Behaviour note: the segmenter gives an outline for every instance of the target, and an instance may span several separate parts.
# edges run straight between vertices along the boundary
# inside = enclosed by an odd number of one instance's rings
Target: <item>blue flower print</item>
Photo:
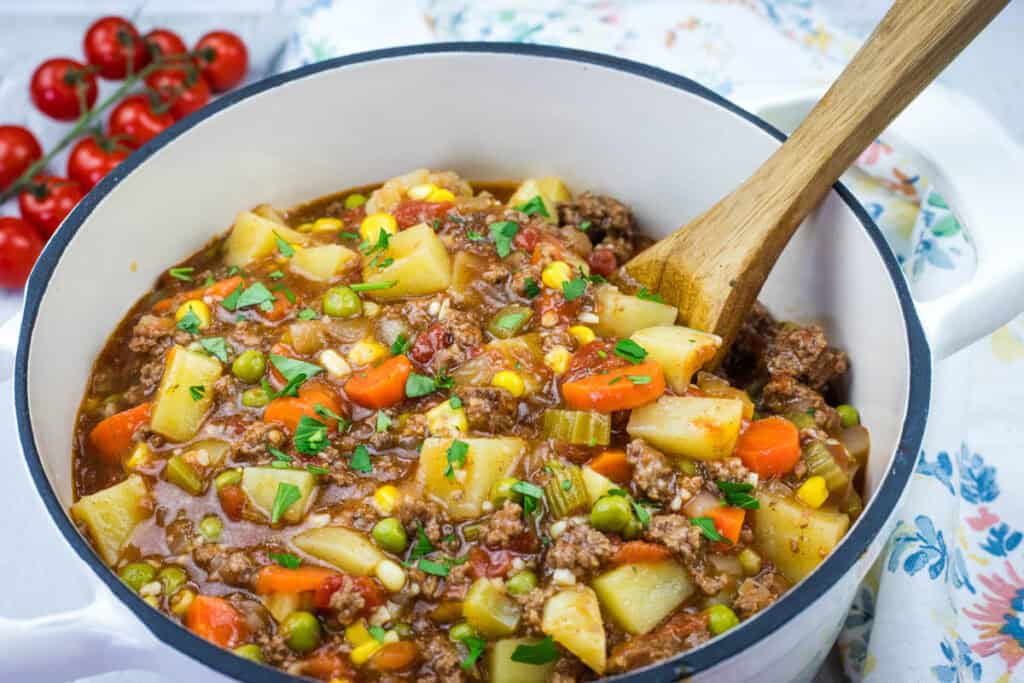
[[[944,639],[940,645],[942,653],[947,662],[946,664],[936,665],[931,668],[936,680],[945,683],[967,683],[980,680],[982,673],[982,664],[974,659],[974,654],[966,642],[958,637],[953,644],[948,639]]]
[[[960,478],[960,494],[963,499],[971,504],[987,503],[991,502],[997,498],[1000,492],[996,480],[996,467],[987,466],[982,456],[976,453],[970,456],[967,444],[963,443],[957,459]]]
[[[997,526],[990,527],[985,540],[981,545],[982,549],[995,556],[1000,557],[1006,557],[1010,551],[1014,550],[1022,542],[1022,533],[1019,531],[1012,531],[1006,523],[1002,523]]]
[[[959,548],[954,548],[950,569],[949,582],[955,589],[965,588],[972,594],[977,592],[970,580],[966,562],[963,554]]]
[[[893,540],[892,549],[887,565],[889,572],[897,572],[902,556],[909,550],[916,547],[903,562],[903,570],[912,577],[927,567],[929,577],[934,581],[946,570],[948,553],[942,532],[936,530],[931,519],[924,515],[920,515],[915,518],[916,532],[907,528],[910,525],[904,525],[902,529],[898,530]]]
[[[947,488],[951,494],[955,495],[955,489],[952,480],[953,468],[951,459],[949,455],[946,451],[941,451],[937,454],[934,462],[928,462],[927,458],[923,450],[916,469],[917,473],[935,478]]]

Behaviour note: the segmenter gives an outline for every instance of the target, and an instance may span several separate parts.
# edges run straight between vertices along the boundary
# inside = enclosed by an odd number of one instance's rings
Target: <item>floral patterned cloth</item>
[[[936,368],[934,406],[916,474],[889,546],[859,591],[839,643],[847,675],[853,680],[886,683],[894,681],[999,682],[1024,679],[1024,498],[1013,490],[1024,472],[1019,446],[1023,443],[1018,407],[1024,403],[1024,321],[1018,320]],[[302,30],[291,40],[283,62],[289,67],[370,47],[437,40],[494,40],[540,42],[613,53],[679,72],[743,103],[745,97],[800,90],[829,83],[855,51],[859,42],[830,28],[812,0],[648,0],[644,1],[524,0],[391,0],[384,22],[341,0],[318,0],[308,7]],[[969,279],[976,263],[970,242],[950,208],[915,167],[914,158],[886,143],[883,135],[843,178],[882,228],[920,300],[938,296]]]

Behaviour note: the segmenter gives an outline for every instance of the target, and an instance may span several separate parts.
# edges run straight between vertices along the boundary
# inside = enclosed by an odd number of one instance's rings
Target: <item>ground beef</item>
[[[709,460],[702,463],[708,479],[712,482],[718,481],[747,482],[751,474],[750,470],[745,467],[741,459],[737,457],[730,457],[719,460]],[[709,484],[715,494],[719,493],[717,487],[713,483]]]
[[[557,588],[552,585],[535,588],[528,593],[515,598],[522,608],[521,624],[531,633],[540,633],[544,606],[547,600],[557,592]]]
[[[164,359],[160,357],[149,361],[142,365],[138,373],[140,381],[124,392],[123,400],[126,405],[136,405],[141,402],[155,390],[161,381],[165,365]]]
[[[259,634],[256,639],[256,644],[260,646],[264,661],[268,664],[274,666],[280,666],[294,656],[291,649],[287,646],[285,638],[282,633],[276,633],[272,634],[264,632]]]
[[[633,439],[626,448],[627,459],[634,469],[633,482],[646,496],[653,500],[668,502],[674,497],[676,492],[674,484],[675,476],[675,469],[667,457],[641,439]]]
[[[848,366],[846,354],[829,346],[824,331],[818,324],[803,325],[785,324],[768,340],[764,350],[763,361],[768,373],[773,377],[780,375],[792,376],[812,389],[820,391],[829,381],[847,372]]]
[[[466,387],[459,389],[458,395],[462,400],[470,430],[495,434],[501,434],[509,432],[517,423],[518,403],[515,397],[506,390],[494,387]]]
[[[500,261],[492,260],[487,265],[480,275],[483,280],[490,284],[495,284],[505,281],[510,275],[510,268]]]
[[[265,334],[265,330],[263,326],[255,322],[244,320],[236,323],[230,330],[229,337],[231,340],[236,341],[242,346],[252,348],[259,348],[263,341]]]
[[[614,554],[615,547],[608,537],[583,522],[571,521],[563,532],[548,550],[545,557],[545,562],[549,569],[565,568],[578,577],[596,570]]]
[[[515,503],[510,502],[492,515],[482,526],[480,538],[483,543],[491,547],[500,548],[508,545],[511,540],[530,530],[522,519],[522,507]]]
[[[461,683],[466,681],[466,673],[461,667],[462,658],[453,643],[445,635],[435,635],[423,645],[421,654],[426,665],[417,672],[416,680],[422,683]]]
[[[344,581],[340,589],[331,594],[329,602],[329,608],[336,611],[335,617],[338,622],[343,625],[352,623],[360,614],[367,605],[362,594],[357,588],[354,581]]]
[[[762,405],[768,412],[783,414],[790,411],[805,412],[811,415],[820,429],[830,433],[836,433],[841,428],[841,420],[835,409],[828,405],[824,398],[817,392],[788,375],[779,375],[771,379],[765,386],[762,393]]]
[[[270,456],[267,446],[279,447],[284,441],[285,435],[277,424],[258,421],[249,424],[238,438],[231,441],[232,455],[233,460],[254,461],[267,460]]]
[[[691,649],[709,640],[708,619],[706,615],[689,613],[678,613],[662,626],[649,633],[632,637],[612,649],[608,662],[608,673],[621,672],[645,666],[656,661],[670,657],[682,651]]]
[[[745,579],[739,586],[737,590],[737,595],[734,601],[734,606],[742,618],[747,618],[774,603],[787,589],[787,584],[783,578],[770,568],[762,571],[759,575]]]
[[[229,375],[224,375],[217,380],[216,380],[213,386],[213,396],[219,401],[231,398],[233,392],[235,381],[233,376]]]
[[[725,367],[731,374],[742,375],[748,372],[756,365],[763,354],[768,342],[774,337],[776,330],[776,322],[768,310],[759,302],[755,302],[750,311],[744,319],[740,329],[725,361]]]
[[[701,590],[706,595],[716,595],[721,591],[730,583],[731,579],[728,575],[716,573],[707,567],[702,560],[699,559],[686,565],[692,580]]]
[[[648,539],[661,543],[688,562],[693,561],[700,549],[702,540],[702,534],[700,528],[690,524],[685,515],[671,514],[653,516],[647,529],[645,535]]]
[[[628,206],[610,197],[584,192],[570,202],[559,205],[559,216],[562,224],[578,228],[587,223],[586,233],[593,245],[600,245],[611,250],[615,255],[619,263],[624,263],[633,255],[636,229],[635,221]]]
[[[162,351],[170,345],[176,331],[175,322],[172,317],[161,317],[147,314],[140,317],[133,329],[131,338],[128,343],[129,349],[137,353],[151,354],[155,351]]]
[[[207,580],[211,582],[220,582],[239,587],[249,587],[257,564],[245,551],[230,551],[217,544],[208,543],[197,546],[193,551],[193,562],[207,572]]]
[[[575,683],[584,679],[589,670],[578,657],[560,647],[561,654],[548,678],[547,683]]]
[[[447,523],[447,519],[444,509],[438,504],[432,501],[419,499],[412,496],[401,496],[398,501],[393,512],[406,528],[410,538],[417,539],[417,526],[422,525],[425,534],[435,545],[439,543],[444,534],[443,525]]]
[[[511,276],[510,287],[514,293],[520,296],[526,296],[527,282],[532,281],[537,287],[541,287],[541,274],[542,270],[538,265],[530,264],[522,268],[516,270]]]

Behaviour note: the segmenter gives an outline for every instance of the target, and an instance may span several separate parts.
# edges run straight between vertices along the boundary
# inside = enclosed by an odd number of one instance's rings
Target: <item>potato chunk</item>
[[[628,433],[634,437],[642,438],[655,447],[674,455],[706,460],[725,458],[732,453],[738,436],[743,414],[743,404],[740,400],[694,397],[662,396],[658,401],[633,409],[627,427]]]
[[[276,248],[276,236],[293,245],[302,245],[307,243],[306,236],[277,222],[247,211],[238,215],[230,234],[224,243],[224,261],[226,265],[242,267],[270,255]]]
[[[300,497],[285,510],[279,520],[292,524],[300,522],[313,502],[316,483],[314,475],[306,470],[288,469],[278,469],[270,467],[244,467],[241,485],[251,506],[269,520],[272,519],[274,504],[282,484],[290,484],[298,489]]]
[[[639,330],[656,326],[668,326],[674,323],[678,313],[676,307],[621,293],[615,286],[603,285],[596,289],[596,312],[600,320],[593,328],[598,335],[608,337],[628,337]]]
[[[584,465],[581,469],[583,482],[591,505],[606,494],[611,489],[619,488],[618,484],[612,481],[603,475],[597,472],[588,465]]]
[[[521,614],[521,609],[514,600],[506,595],[500,583],[488,578],[479,578],[471,585],[462,603],[463,616],[478,632],[487,637],[497,637],[511,635],[516,631]]]
[[[795,584],[816,568],[841,540],[849,527],[849,518],[847,514],[821,509],[811,509],[790,498],[768,492],[758,492],[757,497],[761,507],[754,511],[754,530],[756,547],[774,564],[779,568],[787,580]]]
[[[673,560],[655,563],[626,564],[599,576],[592,584],[601,605],[623,629],[635,635],[649,632],[688,598],[695,590],[687,571]]]
[[[319,282],[328,282],[334,279],[347,264],[358,256],[355,252],[340,245],[329,244],[297,250],[290,260],[289,269],[293,272],[309,280]]]
[[[168,352],[164,373],[153,405],[150,422],[151,429],[175,442],[187,441],[196,435],[213,400],[213,385],[222,375],[222,366],[217,359],[200,352],[190,351],[180,346],[175,346]]]
[[[71,506],[72,517],[85,526],[103,560],[109,565],[114,566],[119,558],[121,550],[130,538],[137,525],[152,514],[152,509],[149,503],[149,493],[141,476],[131,475],[120,483],[92,494],[83,497]]]
[[[416,480],[417,485],[422,491],[443,503],[452,517],[458,520],[472,519],[482,514],[482,504],[488,497],[492,484],[511,474],[525,451],[525,441],[512,437],[497,438],[469,438],[460,440],[468,445],[465,462],[462,467],[455,467],[452,477],[446,477],[445,473],[449,466],[447,454],[453,443],[453,439],[431,438],[426,439],[421,450]]]
[[[682,393],[686,391],[693,375],[715,356],[722,342],[720,337],[681,326],[665,325],[641,329],[631,334],[631,339],[648,351],[649,358],[659,364],[663,369],[667,382],[676,393]]]
[[[387,249],[364,256],[363,277],[366,283],[377,283],[396,281],[395,285],[386,289],[374,290],[367,293],[378,299],[387,300],[403,297],[431,294],[446,289],[451,282],[452,272],[451,258],[444,244],[428,224],[422,223],[393,235]]]
[[[591,588],[584,586],[562,591],[550,598],[545,605],[541,625],[542,631],[577,656],[588,666],[595,671],[603,674],[606,667],[606,636],[597,596]]]
[[[364,576],[372,574],[375,568],[384,556],[366,537],[358,532],[343,527],[322,527],[308,530],[293,537],[292,542],[297,548],[348,573]]]
[[[545,209],[546,216],[540,216],[553,225],[558,223],[557,201],[567,201],[569,194],[567,189],[560,179],[553,177],[548,177],[542,179],[528,178],[521,183],[508,201],[508,207],[513,208],[525,204],[535,197],[539,197]],[[548,192],[554,192],[565,199],[555,198]]]
[[[543,664],[532,664],[513,661],[511,657],[519,645],[535,645],[542,641],[538,639],[520,638],[498,640],[491,648],[488,659],[488,667],[491,683],[545,683],[554,667],[554,662]]]

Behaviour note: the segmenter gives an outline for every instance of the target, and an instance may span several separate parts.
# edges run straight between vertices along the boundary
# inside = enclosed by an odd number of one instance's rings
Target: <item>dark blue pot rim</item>
[[[221,673],[251,681],[282,683],[297,680],[293,676],[242,659],[203,640],[147,605],[108,569],[73,525],[45,473],[33,434],[27,395],[27,365],[32,335],[43,294],[64,250],[92,211],[125,176],[167,144],[203,120],[240,101],[283,84],[321,72],[367,62],[436,53],[488,53],[549,58],[595,65],[649,79],[706,99],[782,141],[786,136],[764,121],[688,78],[648,65],[593,52],[532,44],[467,42],[425,44],[370,51],[320,62],[261,80],[222,97],[178,123],[134,152],[81,201],[44,249],[28,281],[14,377],[16,417],[21,444],[32,479],[48,511],[69,544],[105,584],[137,616],[158,639]],[[810,606],[856,564],[893,512],[913,472],[929,408],[931,376],[931,354],[902,271],[877,225],[844,185],[836,183],[834,190],[861,222],[886,267],[899,299],[905,324],[910,366],[908,405],[900,440],[888,473],[862,517],[841,544],[806,581],[760,615],[706,646],[613,679],[617,681],[668,681],[702,672],[761,642]]]

